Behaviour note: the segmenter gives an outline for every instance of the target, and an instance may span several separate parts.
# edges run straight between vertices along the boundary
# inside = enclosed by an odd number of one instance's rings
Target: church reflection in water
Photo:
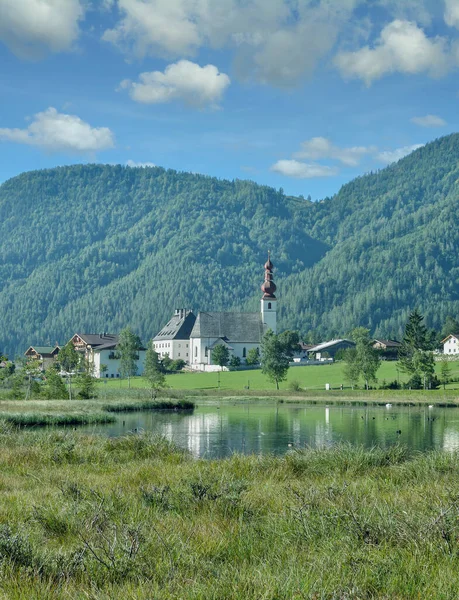
[[[117,423],[98,427],[97,432],[111,436],[131,434],[144,430],[163,435],[189,451],[195,457],[215,458],[228,456],[234,453],[265,453],[282,454],[290,450],[307,447],[330,447],[335,444],[344,442],[371,447],[377,444],[386,447],[395,443],[402,443],[415,450],[442,449],[454,451],[459,449],[459,409],[431,409],[420,407],[374,407],[330,406],[278,403],[273,400],[270,404],[226,403],[219,405],[203,405],[190,412],[142,412],[119,416]]]

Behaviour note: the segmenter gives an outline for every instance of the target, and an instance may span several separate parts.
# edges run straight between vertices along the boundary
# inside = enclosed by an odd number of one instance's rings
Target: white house
[[[75,334],[71,340],[76,350],[85,353],[85,358],[93,363],[94,369],[93,375],[97,378],[120,378],[120,357],[117,351],[118,340],[118,336],[113,334],[102,333],[100,334]],[[137,375],[142,375],[144,368],[146,349],[141,347],[138,352],[138,356],[136,361],[137,369]]]
[[[176,309],[175,313],[171,319],[155,337],[153,341],[154,350],[158,353],[160,358],[164,358],[167,354],[171,360],[183,359],[188,364],[190,361],[190,335],[196,321],[196,317],[191,310],[185,309]]]
[[[443,353],[446,355],[459,355],[459,334],[450,334],[441,342],[443,345]]]
[[[259,312],[198,312],[197,316],[185,309],[177,310],[171,320],[158,334],[153,341],[155,350],[163,358],[167,353],[171,359],[183,358],[194,370],[212,370],[212,351],[219,343],[227,346],[231,355],[239,357],[243,364],[250,349],[260,348],[263,335],[270,328],[275,334],[277,330],[277,300],[275,294],[276,286],[273,280],[273,265],[269,256],[265,267],[265,281],[261,287],[263,295]]]

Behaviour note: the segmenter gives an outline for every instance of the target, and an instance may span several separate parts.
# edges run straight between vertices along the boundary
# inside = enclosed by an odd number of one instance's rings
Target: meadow
[[[197,460],[165,440],[141,434],[112,439],[74,433],[18,431],[4,422],[0,427],[0,596],[9,599],[113,598],[281,600],[285,599],[456,598],[459,584],[459,505],[457,493],[458,455],[442,453],[410,455],[404,447],[371,450],[342,446],[329,450],[295,450],[283,457],[235,455],[220,461]]]
[[[225,371],[217,373],[183,372],[166,376],[167,385],[173,390],[243,390],[264,391],[275,390],[275,384],[270,382],[260,369],[255,370],[235,371]],[[290,390],[297,384],[303,391],[317,391],[324,390],[327,383],[335,390],[339,390],[341,385],[345,389],[351,389],[344,376],[344,363],[338,362],[330,364],[292,367],[288,371],[288,379],[280,384],[281,390]],[[397,361],[382,361],[377,374],[379,382],[373,387],[379,387],[384,381],[388,383],[397,380],[402,383],[408,380],[407,376],[399,370],[399,365]],[[451,369],[451,379],[455,380],[445,386],[447,390],[459,390],[459,361],[451,361],[450,365]],[[125,389],[129,386],[127,380],[114,379],[100,380],[100,387],[110,389]],[[148,385],[145,379],[138,377],[131,379],[131,387],[139,389],[144,388]],[[440,374],[440,364],[436,362],[436,372]]]

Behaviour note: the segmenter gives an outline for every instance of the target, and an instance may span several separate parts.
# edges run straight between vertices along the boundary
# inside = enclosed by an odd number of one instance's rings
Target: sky
[[[282,189],[287,193],[320,199],[336,193],[343,184],[364,173],[381,169],[433,139],[459,130],[459,0],[0,0],[0,182],[25,171],[77,163],[123,164],[129,167],[154,165],[229,179],[247,179]]]

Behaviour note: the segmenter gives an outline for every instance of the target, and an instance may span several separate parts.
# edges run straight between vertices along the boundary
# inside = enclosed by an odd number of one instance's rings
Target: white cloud
[[[225,74],[219,72],[217,67],[213,65],[207,65],[201,68],[198,64],[185,60],[167,66],[164,72],[159,71],[143,73],[139,76],[140,81],[138,83],[127,80],[121,82],[120,87],[129,90],[130,96],[137,102],[149,104],[169,102],[178,99],[190,105],[196,106],[215,105],[220,101],[226,89],[230,84],[230,78]]]
[[[36,146],[49,151],[55,151],[85,153],[114,148],[114,136],[110,129],[105,127],[94,128],[82,120],[78,116],[59,113],[51,106],[46,111],[36,114],[29,126],[25,129],[0,128],[0,141],[8,141]]]
[[[84,16],[83,0],[0,0],[0,39],[17,55],[23,58],[35,59],[47,51],[58,52],[70,49],[79,34],[79,22]]]
[[[292,2],[285,0],[117,0],[120,18],[113,28],[104,32],[103,39],[118,46],[123,52],[139,57],[148,55],[177,58],[193,57],[201,47],[208,46],[215,49],[228,47],[236,50],[236,70],[244,78],[255,78],[259,81],[280,85],[293,84],[304,75],[312,72],[319,61],[331,51],[337,40],[341,30],[345,27],[348,35],[355,29],[360,29],[360,21],[353,13],[355,8],[366,0],[296,0]]]
[[[403,147],[390,151],[382,151],[378,153],[375,157],[378,161],[387,165],[398,161],[419,148],[423,147],[423,143],[414,145]]]
[[[339,173],[338,169],[323,165],[306,163],[295,160],[280,160],[273,165],[272,165],[270,170],[286,176],[303,179],[312,178],[332,177],[337,175]]]
[[[154,163],[150,162],[136,162],[130,159],[126,162],[126,166],[133,168],[139,167],[142,168],[150,167],[154,167],[156,166]]]
[[[316,160],[325,159],[329,159],[336,160],[349,167],[356,167],[360,162],[362,157],[375,151],[375,147],[355,147],[341,148],[333,144],[329,139],[322,137],[316,137],[301,143],[301,150],[293,155],[295,158]]]
[[[188,2],[184,0],[118,0],[119,11],[124,16],[114,29],[106,30],[103,36],[104,40],[130,50],[137,56],[142,57],[148,54],[166,53],[168,55],[190,55],[202,43],[197,24],[193,18],[195,12],[193,8],[196,2]]]
[[[435,115],[429,115],[431,114],[421,117],[412,117],[411,122],[423,127],[442,127],[447,125],[446,121],[440,117]]]
[[[395,20],[383,29],[380,37],[373,48],[366,46],[355,52],[341,52],[335,58],[335,63],[344,76],[351,78],[360,78],[368,85],[387,74],[398,72],[409,74],[415,74],[426,72],[432,76],[438,76],[443,74],[447,71],[449,64],[448,50],[445,38],[428,38],[422,29],[413,22],[399,20]]]
[[[459,28],[459,0],[445,0],[445,11],[444,16],[446,24],[452,27]]]

